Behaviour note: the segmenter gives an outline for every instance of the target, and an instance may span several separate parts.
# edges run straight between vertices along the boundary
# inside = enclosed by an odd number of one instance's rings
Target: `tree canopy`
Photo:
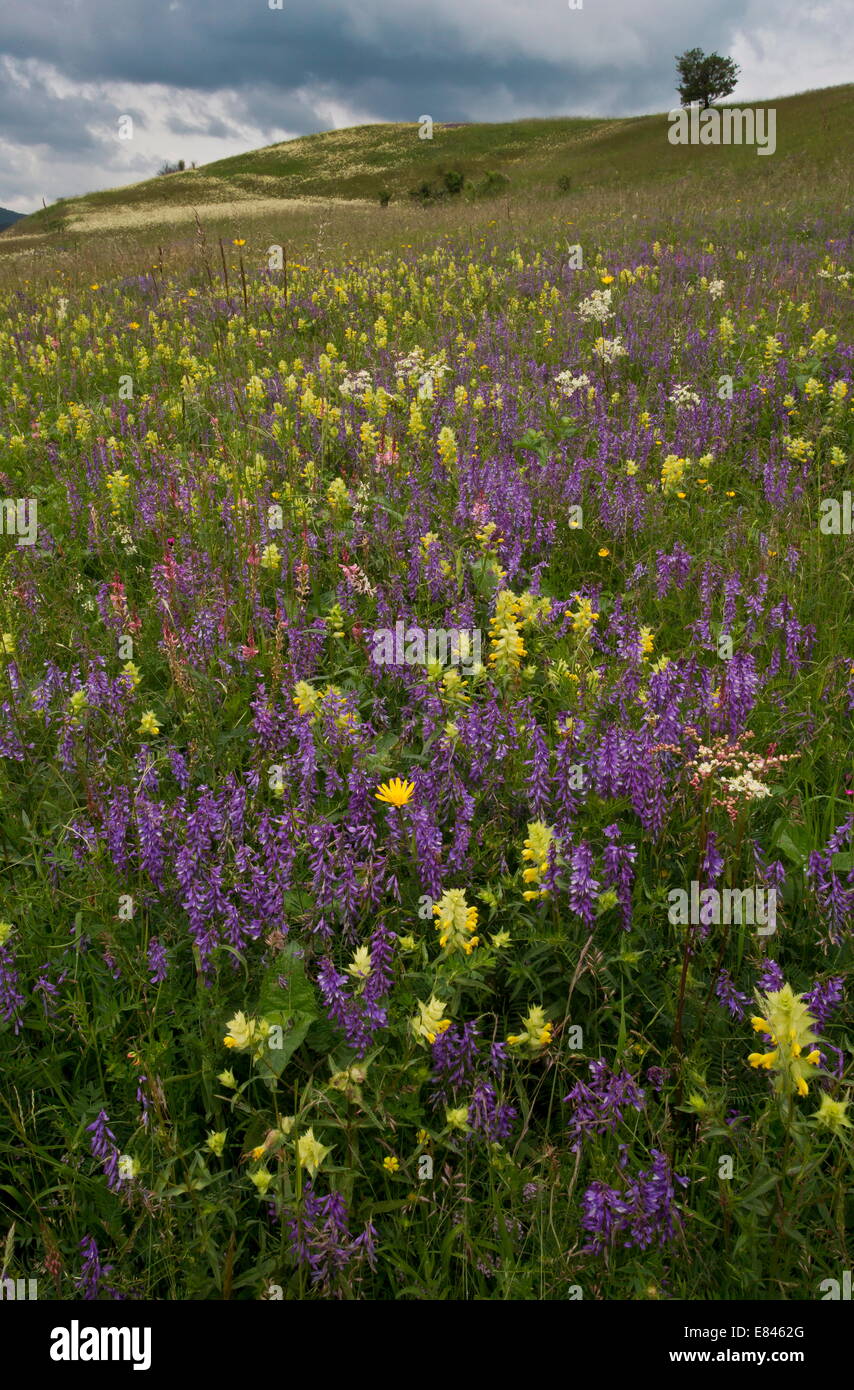
[[[676,57],[678,74],[681,79],[678,89],[682,106],[686,106],[699,101],[705,110],[713,102],[731,94],[736,84],[740,69],[732,59],[716,54],[705,55],[700,48],[694,48]]]

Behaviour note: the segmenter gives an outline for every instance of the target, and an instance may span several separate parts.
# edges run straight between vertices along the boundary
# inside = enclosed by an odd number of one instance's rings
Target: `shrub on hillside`
[[[476,185],[475,192],[478,197],[489,197],[499,195],[509,187],[510,181],[508,177],[502,173],[493,171],[486,174],[484,178]]]

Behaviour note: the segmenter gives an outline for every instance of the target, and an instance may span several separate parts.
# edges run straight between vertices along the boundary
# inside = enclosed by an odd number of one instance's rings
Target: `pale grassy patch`
[[[191,205],[164,203],[147,204],[143,207],[123,208],[99,208],[86,212],[71,223],[71,231],[84,233],[140,230],[146,227],[180,225],[194,222],[198,213],[203,214],[205,219],[238,219],[243,215],[253,218],[266,215],[298,213],[312,207],[370,205],[367,200],[337,199],[318,197],[282,198],[260,198],[248,191],[238,190],[231,186],[231,197],[221,202],[202,202]]]

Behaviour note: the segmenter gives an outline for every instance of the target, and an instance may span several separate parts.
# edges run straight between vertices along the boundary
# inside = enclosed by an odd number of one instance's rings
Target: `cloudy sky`
[[[721,0],[704,5],[677,0],[581,0],[582,9],[570,9],[569,0],[49,0],[0,0],[0,205],[25,212],[64,196],[136,182],[154,174],[164,159],[206,162],[300,134],[375,121],[414,121],[428,113],[436,121],[499,121],[539,115],[627,115],[669,110],[677,104],[674,55],[695,46],[733,56],[742,70],[732,101],[762,99],[851,80],[854,72],[854,0]],[[132,116],[132,139],[119,139],[122,117]]]

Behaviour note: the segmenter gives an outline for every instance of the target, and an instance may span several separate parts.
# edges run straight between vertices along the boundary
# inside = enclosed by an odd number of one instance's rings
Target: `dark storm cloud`
[[[35,198],[33,150],[44,150],[43,166],[69,193],[128,181],[136,171],[153,172],[162,158],[180,155],[201,162],[292,135],[369,121],[414,121],[428,113],[437,121],[508,120],[547,114],[623,115],[666,110],[677,104],[674,55],[694,46],[734,54],[744,70],[736,98],[754,99],[850,79],[852,27],[843,14],[851,0],[807,6],[795,0],[732,0],[701,7],[678,0],[582,0],[583,8],[572,10],[566,0],[284,0],[281,11],[262,0],[7,0],[0,21],[0,142],[7,167],[18,168],[22,198]],[[116,145],[115,128],[118,114],[136,114],[137,136],[132,149]],[[0,186],[0,203],[9,202],[16,182]]]
[[[518,102],[530,98],[539,106],[544,95],[563,103],[594,100],[603,80],[621,79],[623,109],[634,109],[639,94],[652,93],[661,110],[672,98],[673,53],[689,44],[724,45],[746,9],[745,0],[731,0],[704,13],[677,3],[641,7],[627,0],[588,0],[588,9],[574,12],[557,0],[502,5],[483,0],[446,6],[423,0],[368,0],[360,5],[334,0],[285,0],[283,10],[270,10],[263,0],[58,0],[49,24],[40,8],[19,5],[2,20],[0,51],[22,58],[38,57],[78,82],[158,83],[210,92],[222,88],[249,89],[271,84],[285,91],[316,84],[356,106],[374,98],[379,119],[406,119],[416,97],[455,105],[448,118],[463,117],[472,98],[506,84]],[[596,25],[601,39],[591,39]]]

